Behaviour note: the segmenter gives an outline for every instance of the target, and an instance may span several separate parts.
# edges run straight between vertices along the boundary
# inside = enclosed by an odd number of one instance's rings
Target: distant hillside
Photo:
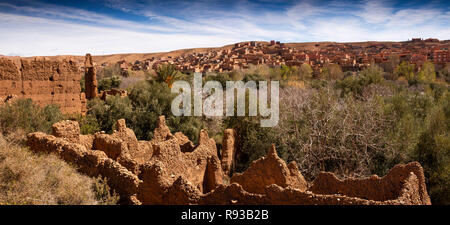
[[[228,49],[232,49],[235,44],[231,44],[220,47],[206,48],[202,48],[182,49],[168,52],[148,53],[131,53],[123,54],[101,55],[102,56],[97,55],[93,57],[94,61],[99,64],[106,62],[110,63],[114,63],[121,60],[124,60],[128,62],[132,62],[136,60],[144,60],[153,57],[169,57],[167,56],[176,57],[185,54],[200,53],[204,53],[210,51],[216,51]],[[370,41],[368,42],[351,42],[347,43],[329,42],[317,42],[295,43],[285,43],[285,45],[289,47],[293,47],[298,49],[313,50],[319,50],[324,47],[330,44],[350,44],[363,47],[376,43],[391,44],[400,42],[376,42]],[[262,41],[258,41],[258,43],[269,43]],[[317,43],[320,46],[316,47]]]
[[[114,63],[118,61],[124,60],[128,62],[133,62],[137,60],[143,60],[148,59],[154,57],[176,57],[185,54],[199,53],[203,53],[214,50],[216,51],[220,50],[231,49],[236,44],[231,44],[220,47],[202,48],[183,49],[167,52],[143,53],[128,53],[105,55],[93,55],[93,59],[97,64],[108,63]],[[388,47],[394,44],[398,44],[403,42],[387,42],[367,41],[365,42],[315,42],[293,43],[283,43],[288,47],[313,51],[315,50],[319,50],[331,44],[348,44],[361,47],[366,47],[370,45],[377,44],[384,44],[388,46]],[[70,59],[79,63],[84,63],[84,56],[70,55],[59,55],[57,56],[48,56],[48,58],[53,59],[64,59],[62,58]],[[264,41],[256,41],[259,43],[269,43]],[[0,55],[2,57],[10,57],[6,56]],[[446,40],[443,42],[447,42],[450,40]],[[25,58],[31,58],[30,56]]]

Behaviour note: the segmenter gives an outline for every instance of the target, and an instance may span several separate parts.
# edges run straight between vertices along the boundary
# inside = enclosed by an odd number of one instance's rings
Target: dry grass
[[[304,89],[306,88],[305,83],[304,81],[289,80],[286,84],[288,86],[300,89]]]
[[[75,205],[82,204],[113,204],[117,202],[117,196],[110,196],[109,189],[104,182],[98,179],[93,179],[80,174],[72,167],[54,155],[37,155],[22,147],[13,143],[8,142],[0,135],[0,205],[5,204],[20,204],[35,205],[50,204],[48,205],[63,204]]]

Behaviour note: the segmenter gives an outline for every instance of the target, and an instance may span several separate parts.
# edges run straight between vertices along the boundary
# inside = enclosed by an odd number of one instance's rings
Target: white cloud
[[[442,14],[438,10],[430,9],[403,9],[405,10],[400,10],[393,14],[390,19],[386,26],[393,27],[398,27],[411,26],[420,25],[424,23],[428,22],[431,24],[439,22],[435,20]]]
[[[277,40],[293,42],[312,41],[362,41],[366,40],[393,41],[407,40],[412,37],[435,37],[441,39],[450,39],[449,21],[450,13],[444,9],[428,6],[398,9],[388,2],[368,1],[358,4],[347,2],[325,2],[300,1],[290,6],[267,9],[249,1],[241,1],[227,8],[223,8],[220,1],[215,5],[209,2],[184,3],[168,10],[168,12],[160,10],[162,2],[148,0],[138,4],[130,4],[119,0],[109,1],[109,5],[128,13],[149,18],[141,22],[122,19],[96,12],[48,4],[25,6],[17,6],[11,3],[0,3],[0,8],[11,9],[11,12],[0,11],[0,54],[43,55],[70,54],[82,54],[89,52],[96,54],[104,54],[134,52],[151,52],[166,51],[184,48],[220,46],[240,41],[257,40]]]
[[[373,1],[365,1],[362,6],[362,10],[361,12],[357,11],[355,14],[363,18],[366,22],[371,23],[382,23],[389,20],[392,15],[393,11],[393,7],[389,6],[389,3],[385,1],[375,1],[371,0]]]
[[[82,25],[61,21],[50,20],[41,18],[2,13],[0,13],[1,20],[0,25],[1,30],[9,30],[0,36],[0,53],[6,55],[19,52],[22,56],[43,55],[50,55],[73,54],[82,55],[88,52],[95,54],[106,54],[132,52],[142,53],[145,52],[157,52],[180,49],[188,46],[193,47],[208,47],[219,46],[235,42],[236,39],[212,36],[184,34],[170,34],[148,33],[125,30],[121,29]]]
[[[294,27],[298,29],[303,29],[301,30],[308,28],[304,25],[304,21],[305,22],[313,17],[319,19],[321,14],[326,12],[326,9],[321,7],[315,6],[308,2],[301,2],[286,10],[286,16],[289,18],[290,22]]]
[[[9,8],[16,10],[20,12],[31,13],[38,16],[38,18],[56,18],[62,20],[74,20],[93,23],[109,26],[120,27],[131,29],[146,29],[164,32],[174,32],[175,30],[167,27],[154,25],[150,25],[141,23],[137,23],[124,20],[116,19],[111,17],[96,13],[84,10],[69,7],[65,7],[45,4],[44,7],[15,6],[15,5],[7,3],[0,3],[0,7]]]

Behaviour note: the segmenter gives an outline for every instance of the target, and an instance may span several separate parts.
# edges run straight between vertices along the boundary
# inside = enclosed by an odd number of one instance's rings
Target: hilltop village
[[[353,43],[315,43],[312,47],[306,48],[293,43],[282,43],[278,41],[262,42],[251,41],[247,42],[237,43],[228,48],[219,48],[200,53],[196,52],[172,56],[151,57],[143,60],[136,60],[132,62],[121,60],[117,62],[124,74],[130,70],[146,70],[155,69],[161,64],[174,64],[180,71],[188,73],[193,72],[223,72],[248,68],[251,64],[256,65],[265,64],[271,67],[286,65],[287,66],[299,66],[307,62],[315,71],[319,71],[322,66],[328,63],[339,64],[343,71],[356,71],[369,65],[375,63],[385,63],[389,61],[391,56],[396,56],[401,61],[407,61],[419,67],[426,61],[431,61],[438,67],[443,66],[450,61],[450,40],[441,41],[433,38],[426,39],[414,38],[404,42],[375,42]],[[111,64],[105,62],[97,66],[104,67]]]

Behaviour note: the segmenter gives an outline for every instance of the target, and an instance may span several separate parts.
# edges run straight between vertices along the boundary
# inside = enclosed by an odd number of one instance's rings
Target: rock
[[[74,121],[66,120],[65,121],[61,121],[52,125],[52,133],[55,137],[59,137],[64,138],[70,141],[75,143],[79,143],[80,141],[80,128],[78,122]]]

